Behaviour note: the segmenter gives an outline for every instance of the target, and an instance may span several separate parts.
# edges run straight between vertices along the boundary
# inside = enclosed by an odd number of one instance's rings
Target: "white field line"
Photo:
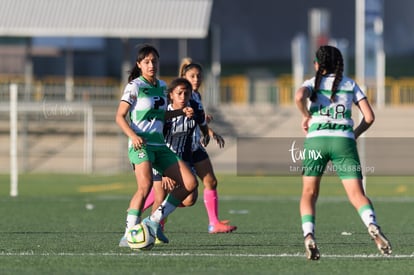
[[[303,258],[306,256],[300,253],[292,254],[288,254],[284,253],[280,254],[224,254],[216,253],[218,254],[206,253],[163,253],[145,252],[115,253],[110,252],[106,253],[69,253],[64,252],[58,253],[46,253],[44,252],[38,253],[31,251],[25,252],[1,252],[0,257],[15,256],[40,256],[65,257],[88,256],[92,257],[109,256],[113,256],[117,257],[121,256],[126,257],[148,256],[161,257],[217,257],[240,258],[246,257],[251,258]],[[414,258],[414,254],[399,254],[387,256],[383,256],[378,254],[360,254],[350,255],[322,254],[321,259],[329,258],[334,259],[339,258],[362,259],[378,259],[382,258],[391,259],[395,259]]]

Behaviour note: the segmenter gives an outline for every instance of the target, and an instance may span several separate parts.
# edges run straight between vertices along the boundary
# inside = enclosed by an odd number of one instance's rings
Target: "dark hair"
[[[177,87],[181,85],[185,86],[186,90],[188,90],[190,93],[192,90],[192,86],[190,82],[187,79],[179,77],[172,80],[170,84],[168,86],[167,90],[168,94],[172,93],[173,90]],[[168,96],[168,100],[170,101],[170,99]]]
[[[193,62],[191,58],[184,58],[181,63],[179,71],[179,77],[184,77],[186,72],[190,70],[190,69],[197,68],[202,74],[203,70],[202,67],[200,64]]]
[[[333,103],[335,100],[335,95],[337,91],[339,84],[343,77],[343,72],[344,68],[343,59],[341,52],[336,47],[325,45],[320,46],[316,53],[315,60],[319,65],[319,68],[315,76],[315,87],[311,95],[310,100],[315,102],[316,98],[316,93],[319,89],[321,81],[323,76],[327,74],[335,74],[335,78],[332,87],[332,91],[330,99]]]
[[[155,47],[149,44],[144,44],[142,45],[141,45],[138,51],[136,61],[132,69],[130,70],[128,78],[128,82],[129,82],[138,77],[141,75],[141,71],[137,65],[136,63],[142,61],[147,56],[151,53],[155,55],[158,59],[159,57],[159,53]]]

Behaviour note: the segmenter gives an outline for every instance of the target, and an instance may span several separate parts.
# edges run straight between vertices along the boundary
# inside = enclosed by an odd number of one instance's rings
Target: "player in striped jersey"
[[[191,99],[191,84],[185,78],[177,78],[172,81],[168,89],[169,103],[167,109],[172,111],[189,106],[194,110],[194,115],[190,118],[183,116],[174,117],[166,121],[164,128],[164,138],[167,146],[179,156],[183,160],[190,164],[192,163],[192,137],[195,130],[196,130],[198,126],[203,134],[203,139],[204,145],[207,145],[209,138],[209,128],[208,128],[203,107],[200,103]]]
[[[237,229],[235,225],[230,225],[228,220],[219,220],[218,213],[218,198],[217,187],[218,183],[214,171],[213,167],[208,154],[200,142],[200,133],[199,129],[196,129],[193,136],[193,163],[194,169],[198,177],[202,180],[204,187],[203,195],[205,207],[209,218],[208,233],[228,233]],[[192,99],[199,103],[202,107],[201,95],[199,89],[202,84],[203,78],[203,70],[201,65],[192,61],[190,58],[184,58],[180,66],[179,76],[188,79],[192,86]],[[210,129],[210,135],[220,147],[224,147],[224,139],[213,131]],[[206,115],[207,122],[213,119],[211,115]]]
[[[304,146],[305,157],[303,161],[303,184],[300,205],[300,211],[307,258],[311,260],[319,260],[320,254],[315,239],[315,208],[320,188],[321,179],[327,164],[330,160],[341,180],[351,203],[358,212],[371,237],[375,242],[381,253],[387,255],[392,252],[390,243],[381,231],[376,221],[376,217],[372,203],[363,190],[361,167],[356,144],[356,139],[371,126],[374,121],[374,113],[364,93],[353,80],[343,75],[343,56],[337,48],[330,46],[322,46],[317,50],[314,65],[316,73],[315,77],[305,81],[295,94],[295,102],[302,115],[302,127],[306,135]],[[363,115],[361,122],[355,127],[351,116],[353,103],[357,106]],[[308,108],[308,99],[311,103]]]
[[[193,141],[191,150],[188,147],[184,148],[186,152],[184,158],[186,160],[191,159],[191,166],[194,172],[202,181],[204,186],[204,190],[203,194],[205,207],[209,218],[208,232],[213,234],[218,233],[228,233],[237,229],[237,227],[229,224],[229,220],[219,220],[218,215],[218,206],[217,179],[215,175],[214,170],[209,157],[201,141],[200,127],[197,124],[192,136]],[[202,104],[199,89],[202,83],[202,67],[197,63],[193,63],[191,59],[185,58],[180,67],[180,77],[186,78],[191,84],[192,90],[191,95],[191,99],[197,103],[195,110],[200,109],[204,110]],[[162,190],[155,192],[152,190],[145,203],[145,209],[154,204],[156,206],[161,199]],[[225,141],[221,136],[217,134],[208,126],[209,136],[213,138],[221,149],[224,145]],[[191,206],[196,200],[198,195],[196,190],[182,202],[184,206]],[[165,177],[162,180],[162,185],[165,190],[172,190],[174,185],[169,178]],[[154,175],[155,181],[161,182],[161,175]],[[209,115],[206,115],[206,121],[208,122],[213,118]],[[161,185],[157,183],[154,188]],[[187,145],[191,139],[187,139]],[[187,154],[191,153],[191,157]]]
[[[196,174],[194,167],[193,140],[193,135],[195,130],[199,129],[202,137],[199,141],[202,146],[206,147],[212,135],[216,134],[207,126],[205,113],[201,103],[190,99],[192,92],[192,86],[188,80],[184,78],[177,78],[170,83],[168,90],[168,95],[170,102],[168,106],[168,110],[175,111],[173,110],[181,109],[186,106],[191,106],[194,111],[194,115],[190,118],[183,116],[174,117],[166,121],[164,128],[164,135],[167,146],[173,151],[191,167]],[[163,200],[167,193],[174,189],[176,183],[167,177],[163,177],[154,170],[154,186],[152,192],[153,197],[149,196],[146,201],[144,209],[152,205],[156,207]],[[182,207],[188,207],[193,205],[196,201],[198,197],[198,191],[196,188],[182,203]],[[225,145],[219,142],[219,147]],[[224,224],[227,231],[229,226]],[[159,243],[163,240],[157,240]]]
[[[181,158],[189,167],[193,167],[192,150],[192,138],[196,127],[199,127],[203,135],[202,142],[204,146],[208,145],[210,138],[209,133],[209,129],[205,120],[205,114],[202,106],[198,103],[190,99],[191,95],[191,84],[185,78],[177,78],[172,81],[168,88],[168,92],[169,104],[167,109],[172,111],[189,106],[195,111],[191,118],[184,116],[178,116],[167,120],[164,126],[164,135],[167,146]],[[154,171],[154,197],[153,204],[155,208],[161,203],[165,196],[175,188],[176,184],[168,177],[161,177],[161,174]],[[186,197],[182,203],[184,207],[192,206],[196,202],[198,195],[197,187],[193,192]],[[146,199],[145,207],[149,207],[152,203],[151,198]]]

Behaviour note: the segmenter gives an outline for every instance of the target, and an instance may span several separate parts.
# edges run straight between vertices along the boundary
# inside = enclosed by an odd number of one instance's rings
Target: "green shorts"
[[[304,143],[304,155],[302,172],[304,176],[322,176],[326,168],[329,161],[331,161],[332,165],[331,169],[342,179],[356,179],[354,178],[362,179],[361,167],[356,142],[354,139],[343,137],[314,137],[312,138],[307,138]]]
[[[178,162],[179,158],[177,155],[166,146],[156,146],[146,145],[144,148],[136,150],[130,146],[128,154],[130,162],[134,165],[142,163],[148,161],[152,163],[152,167],[158,171],[163,176],[164,171],[172,165]]]

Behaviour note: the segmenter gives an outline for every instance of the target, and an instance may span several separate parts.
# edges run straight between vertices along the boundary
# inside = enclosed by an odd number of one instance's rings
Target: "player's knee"
[[[191,198],[186,198],[183,202],[182,200],[181,206],[184,207],[190,207],[194,205],[197,199],[193,197],[189,197]]]
[[[217,188],[217,180],[214,178],[210,178],[203,182],[205,186],[206,187],[207,187],[212,190],[218,189]]]
[[[208,174],[203,177],[203,183],[205,187],[209,189],[214,190],[217,188],[217,179],[214,175],[210,174]]]
[[[185,186],[186,184],[186,189],[191,192],[192,192],[198,188],[198,183],[195,177],[189,177],[186,181]]]

